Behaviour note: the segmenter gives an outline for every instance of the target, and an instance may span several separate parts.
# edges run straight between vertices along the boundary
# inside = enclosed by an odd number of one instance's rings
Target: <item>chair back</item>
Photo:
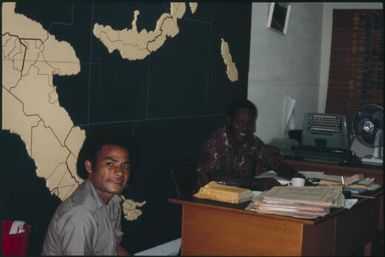
[[[174,162],[170,168],[170,173],[174,186],[175,191],[177,196],[180,197],[187,196],[191,196],[195,192],[196,186],[196,173],[197,163],[196,159],[185,159],[183,160]]]

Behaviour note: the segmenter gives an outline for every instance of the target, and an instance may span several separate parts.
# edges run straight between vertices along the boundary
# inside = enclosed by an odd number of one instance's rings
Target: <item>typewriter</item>
[[[350,145],[347,125],[346,116],[334,114],[310,113],[306,113],[305,115],[302,133],[301,144],[297,147],[295,155],[300,158],[306,160],[340,164],[348,162],[351,158]]]

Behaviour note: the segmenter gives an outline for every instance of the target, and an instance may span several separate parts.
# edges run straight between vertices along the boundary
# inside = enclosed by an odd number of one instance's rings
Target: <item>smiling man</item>
[[[77,161],[77,171],[79,176],[85,180],[73,193],[70,197],[63,201],[54,213],[47,231],[41,255],[130,255],[120,244],[123,234],[121,230],[121,200],[119,196],[126,186],[132,169],[133,157],[132,147],[127,138],[118,133],[108,132],[99,132],[88,136],[84,142]]]
[[[258,112],[256,106],[250,101],[246,99],[241,99],[232,103],[227,110],[227,124],[212,133],[203,143],[201,156],[198,163],[197,174],[197,184],[198,188],[203,186],[210,181],[217,181],[222,183],[261,191],[269,189],[275,185],[279,185],[278,181],[271,178],[255,179],[255,176],[267,170],[275,170],[280,177],[291,178],[294,176],[300,176],[294,169],[280,161],[282,157],[278,149],[274,147],[266,145],[255,135],[255,129]]]

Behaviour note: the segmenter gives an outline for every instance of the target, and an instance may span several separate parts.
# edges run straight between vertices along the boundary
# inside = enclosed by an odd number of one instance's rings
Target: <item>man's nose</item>
[[[114,169],[114,173],[119,175],[123,175],[124,171],[123,164],[119,165],[116,165]]]
[[[239,128],[240,128],[244,130],[249,130],[250,129],[250,125],[246,123],[241,123],[239,124]]]

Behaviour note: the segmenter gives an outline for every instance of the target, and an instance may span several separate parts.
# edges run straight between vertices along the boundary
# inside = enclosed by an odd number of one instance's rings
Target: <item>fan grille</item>
[[[366,104],[361,107],[355,114],[353,118],[353,128],[355,135],[360,142],[365,145],[371,147],[375,147],[382,146],[384,140],[376,140],[376,134],[378,137],[378,133],[381,133],[383,129],[383,107],[375,104]]]

